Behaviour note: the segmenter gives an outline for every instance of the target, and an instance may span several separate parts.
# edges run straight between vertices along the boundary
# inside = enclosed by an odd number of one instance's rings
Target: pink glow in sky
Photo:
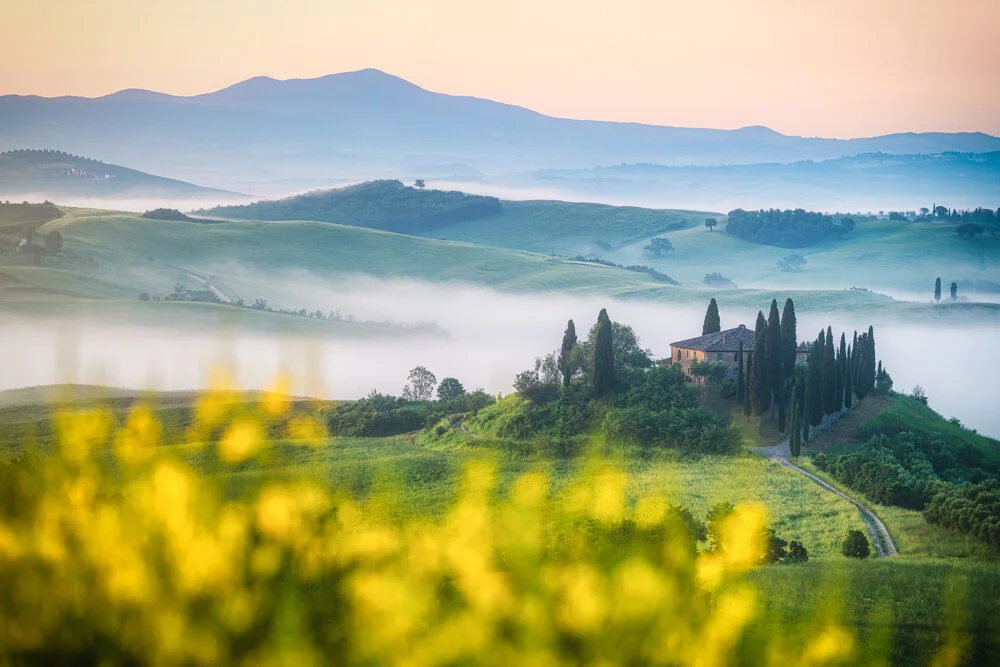
[[[994,0],[558,0],[146,0],[35,0],[9,3],[0,26],[0,93],[97,96],[132,86],[183,95],[207,92],[262,73],[279,78],[305,78],[369,67],[381,69],[438,92],[478,96],[520,105],[556,116],[687,126],[730,128],[761,124],[792,135],[850,137],[905,131],[981,131],[1000,135],[1000,2]]]

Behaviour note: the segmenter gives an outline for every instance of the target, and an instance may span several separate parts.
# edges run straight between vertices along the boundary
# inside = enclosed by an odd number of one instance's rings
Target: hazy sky
[[[1000,136],[1000,0],[132,0],[6,0],[0,27],[0,93],[95,96],[134,86],[178,94],[206,92],[258,74],[297,79],[374,66],[432,90],[492,98],[557,116],[724,128],[761,124],[783,132],[811,136],[866,136],[898,131],[983,131]]]

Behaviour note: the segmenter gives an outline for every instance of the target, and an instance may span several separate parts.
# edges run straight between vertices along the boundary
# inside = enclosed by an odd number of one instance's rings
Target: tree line
[[[855,221],[849,217],[838,217],[802,209],[788,210],[775,209],[748,211],[739,208],[729,212],[725,232],[740,239],[754,243],[789,248],[803,248],[849,233],[855,226]]]

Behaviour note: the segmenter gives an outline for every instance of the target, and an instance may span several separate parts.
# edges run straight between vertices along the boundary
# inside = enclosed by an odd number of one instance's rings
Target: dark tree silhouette
[[[702,335],[705,335],[721,331],[721,324],[719,312],[716,299],[712,298],[708,306],[704,320]]]
[[[615,383],[615,376],[612,331],[612,325],[605,308],[599,314],[595,339],[593,365],[592,386],[595,396],[602,397],[608,394],[613,390]]]
[[[579,365],[579,360],[574,358],[574,349],[578,357],[577,337],[573,320],[568,321],[562,342],[558,359],[558,367],[561,374],[564,387],[568,387],[572,377]]]
[[[940,302],[941,296],[941,289],[942,285],[940,276],[935,280],[934,297],[935,302]]]

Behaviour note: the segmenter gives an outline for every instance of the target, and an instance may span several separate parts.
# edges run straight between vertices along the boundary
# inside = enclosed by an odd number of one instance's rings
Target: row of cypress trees
[[[820,332],[816,339],[810,343],[807,364],[796,372],[792,380],[792,419],[790,439],[791,456],[799,456],[803,442],[808,442],[811,428],[833,419],[843,411],[851,409],[855,395],[860,401],[875,390],[877,371],[874,330],[871,325],[868,330],[860,335],[855,331],[852,344],[847,344],[846,335],[842,332],[838,346],[834,344],[834,337],[831,326]]]
[[[878,370],[873,326],[859,336],[855,331],[852,344],[848,344],[843,332],[837,345],[831,327],[819,332],[817,338],[808,344],[807,364],[797,366],[797,326],[794,302],[788,297],[780,316],[776,299],[772,301],[767,319],[759,310],[755,326],[754,350],[746,355],[747,361],[744,369],[744,349],[741,341],[738,356],[737,381],[737,400],[742,403],[745,416],[762,416],[770,411],[771,418],[777,418],[779,432],[785,433],[790,419],[790,445],[793,456],[798,456],[803,442],[808,440],[810,427],[815,427],[852,407],[854,396],[861,400],[874,391]],[[718,321],[718,309],[713,299],[706,314],[705,333],[711,333],[708,323]]]

